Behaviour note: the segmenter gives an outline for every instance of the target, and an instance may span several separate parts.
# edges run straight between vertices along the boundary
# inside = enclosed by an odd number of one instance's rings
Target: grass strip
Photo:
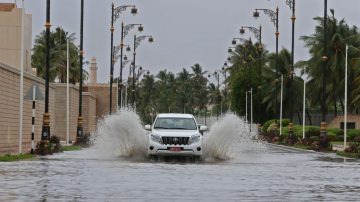
[[[21,154],[15,155],[5,154],[7,155],[0,156],[0,162],[9,162],[25,160],[31,159],[36,157],[36,155],[30,154]]]

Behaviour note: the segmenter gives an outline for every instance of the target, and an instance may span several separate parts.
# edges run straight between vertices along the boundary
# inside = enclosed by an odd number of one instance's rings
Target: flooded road
[[[203,162],[186,162],[176,159],[166,159],[162,161],[155,162],[146,158],[147,142],[148,135],[135,112],[123,111],[112,116],[106,117],[98,126],[98,131],[92,148],[79,151],[61,153],[28,161],[8,163],[0,163],[0,201],[92,201],[96,202],[109,201],[158,201],[162,202],[177,201],[204,201],[208,202],[239,201],[360,201],[360,162],[337,157],[333,154],[326,154],[307,152],[285,149],[279,146],[265,145],[256,140],[256,135],[248,133],[249,127],[244,120],[232,114],[227,115],[212,126],[210,131],[204,135],[204,146]]]
[[[260,149],[240,149],[241,145],[234,147],[234,156],[226,161],[219,161],[192,163],[183,163],[175,161],[165,162],[135,161],[118,157],[110,158],[98,157],[93,149],[63,153],[30,161],[10,163],[0,163],[0,201],[165,201],[289,201],[360,201],[360,162],[354,161],[348,161],[328,154],[308,153],[285,151],[280,148],[265,146]]]

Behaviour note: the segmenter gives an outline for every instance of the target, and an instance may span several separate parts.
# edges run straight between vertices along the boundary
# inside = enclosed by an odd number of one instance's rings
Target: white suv
[[[156,118],[152,126],[148,125],[145,126],[145,129],[151,131],[149,135],[148,148],[148,152],[149,156],[193,156],[200,157],[202,154],[202,132],[207,130],[207,126],[200,126],[199,128],[193,115],[189,114],[159,114]]]

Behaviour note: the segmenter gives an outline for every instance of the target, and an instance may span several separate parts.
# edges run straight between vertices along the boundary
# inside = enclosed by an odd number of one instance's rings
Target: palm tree
[[[50,35],[50,74],[49,78],[52,83],[57,79],[61,83],[66,82],[66,75],[67,53],[67,40],[69,40],[70,67],[69,78],[70,78],[70,82],[74,83],[80,81],[80,73],[79,56],[78,58],[79,51],[78,47],[74,43],[75,38],[74,35],[76,34],[70,34],[62,29],[63,28],[57,27]],[[33,50],[32,61],[32,66],[37,69],[37,75],[42,78],[45,78],[45,30],[36,36],[35,43]],[[85,70],[83,72],[84,78],[82,79],[87,80],[88,74]]]
[[[356,84],[355,78],[358,65],[359,64],[352,59],[359,57],[358,47],[360,47],[360,39],[358,29],[356,26],[350,28],[343,19],[339,21],[335,18],[335,14],[334,10],[331,10],[332,15],[329,19],[327,27],[329,27],[328,32],[328,58],[327,67],[325,71],[326,77],[326,84],[327,88],[325,89],[326,103],[327,109],[331,106],[334,111],[335,117],[338,113],[339,103],[342,109],[344,109],[343,98],[344,100],[344,80],[345,48],[346,44],[350,45],[351,49],[349,56],[353,61],[348,64],[350,64],[349,73],[349,92],[351,103],[351,109],[354,110],[357,108],[353,90],[354,89],[352,84]],[[305,41],[305,44],[309,49],[311,57],[308,61],[302,61],[300,65],[310,77],[311,79],[308,84],[312,90],[308,93],[311,98],[311,103],[314,105],[320,104],[318,97],[322,91],[322,78],[323,72],[321,66],[322,62],[321,60],[323,49],[324,20],[320,16],[313,19],[318,22],[318,24],[315,29],[315,33],[310,36],[302,36],[301,39]]]
[[[191,82],[193,87],[193,91],[194,107],[193,111],[195,111],[195,114],[199,113],[204,110],[205,110],[208,103],[207,94],[207,78],[205,77],[207,73],[207,71],[202,71],[202,67],[198,64],[196,64],[191,67],[193,73],[190,75],[192,75]]]

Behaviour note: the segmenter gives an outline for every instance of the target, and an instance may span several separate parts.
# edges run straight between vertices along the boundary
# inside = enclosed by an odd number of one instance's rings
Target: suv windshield
[[[174,129],[191,130],[197,130],[197,127],[195,122],[193,118],[167,118],[163,117],[165,118],[157,118],[156,123],[155,121],[154,129]]]

